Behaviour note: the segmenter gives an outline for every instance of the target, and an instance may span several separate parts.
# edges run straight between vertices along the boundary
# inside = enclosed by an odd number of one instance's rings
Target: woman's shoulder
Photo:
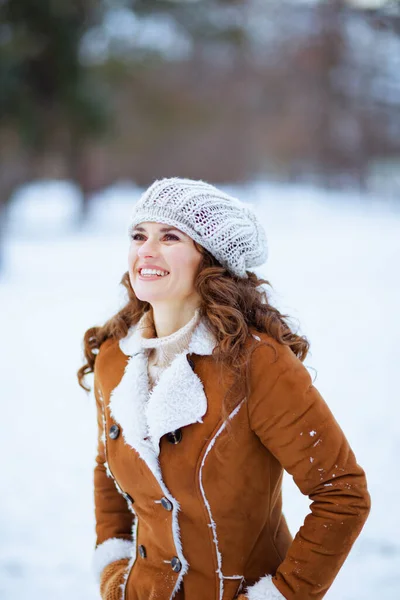
[[[94,379],[101,388],[103,392],[104,398],[108,397],[112,390],[118,385],[122,378],[126,368],[129,357],[120,349],[120,339],[116,337],[109,337],[100,346],[95,362],[94,369]]]
[[[289,345],[280,342],[271,335],[260,331],[251,326],[249,329],[251,341],[251,362],[257,367],[268,369],[269,372],[276,372],[277,376],[287,370],[298,369],[302,371],[306,369],[302,362],[291,349]]]
[[[106,372],[111,369],[112,371],[118,362],[120,362],[124,355],[122,353],[120,349],[119,343],[120,339],[113,337],[109,337],[101,343],[96,357],[94,369],[95,371],[95,375]]]
[[[285,408],[290,398],[296,398],[312,387],[312,378],[307,368],[287,344],[281,343],[272,336],[266,333],[253,330],[250,331],[254,342],[251,348],[251,355],[248,366],[252,389],[261,391],[260,400],[275,390],[281,389],[278,398],[281,408]]]

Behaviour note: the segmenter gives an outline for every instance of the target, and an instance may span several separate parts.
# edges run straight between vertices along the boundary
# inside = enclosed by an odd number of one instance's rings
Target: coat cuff
[[[286,600],[284,596],[282,595],[274,584],[271,575],[266,575],[260,579],[257,583],[247,588],[245,592],[246,597],[250,600]]]
[[[93,570],[97,581],[99,582],[101,573],[106,566],[115,561],[125,558],[131,558],[134,548],[134,544],[132,541],[118,538],[110,538],[97,546],[94,552],[92,564]]]

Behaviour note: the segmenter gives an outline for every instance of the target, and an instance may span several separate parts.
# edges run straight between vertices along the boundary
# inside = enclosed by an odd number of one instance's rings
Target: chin
[[[137,292],[133,287],[136,296],[138,299],[144,302],[148,302],[150,303],[161,299],[165,300],[165,295],[151,294],[147,293],[143,293]]]

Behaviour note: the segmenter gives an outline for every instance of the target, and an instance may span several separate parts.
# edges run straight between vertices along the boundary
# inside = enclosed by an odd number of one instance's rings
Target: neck
[[[200,308],[196,305],[185,305],[185,307],[180,307],[164,309],[159,310],[152,307],[153,322],[156,334],[158,338],[169,336],[183,327],[193,318],[195,313]]]

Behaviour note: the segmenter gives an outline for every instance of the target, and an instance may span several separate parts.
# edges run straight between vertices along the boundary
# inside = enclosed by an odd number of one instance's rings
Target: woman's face
[[[203,256],[197,249],[192,238],[176,228],[163,223],[149,222],[139,223],[132,231],[128,260],[130,282],[136,295],[140,300],[149,302],[153,306],[157,304],[170,304],[177,306],[191,300],[196,304],[197,294],[194,287],[195,274]],[[169,272],[167,275],[146,277],[138,271],[143,267]]]

